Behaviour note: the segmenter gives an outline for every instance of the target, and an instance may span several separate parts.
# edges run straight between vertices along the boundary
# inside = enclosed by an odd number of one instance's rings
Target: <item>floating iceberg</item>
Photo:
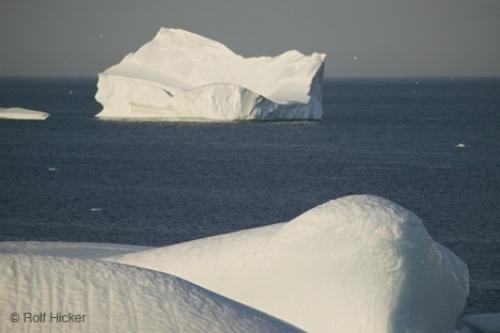
[[[128,54],[120,63],[107,69],[99,75],[96,99],[104,108],[96,117],[114,119],[146,119],[192,121],[224,121],[258,119],[263,120],[292,119],[320,119],[322,115],[322,90],[324,54],[316,53],[307,56],[295,50],[285,52],[275,57],[261,57],[245,58],[237,54],[219,42],[183,30],[162,28],[152,40],[141,47],[136,52]]]
[[[2,316],[0,323],[0,332],[136,332],[300,332],[296,328],[275,318],[216,294],[172,275],[108,262],[46,256],[31,256],[20,254],[0,254],[0,312]]]
[[[13,107],[11,108],[0,108],[0,119],[4,119],[25,120],[44,120],[49,117],[49,113],[22,108]]]
[[[207,238],[169,246],[112,257],[108,260],[174,274],[203,287],[274,316],[310,332],[365,333],[435,332],[446,333],[454,332],[455,321],[462,312],[468,292],[468,270],[466,265],[450,251],[432,240],[418,217],[411,211],[380,197],[358,194],[331,201],[308,211],[289,222]]]

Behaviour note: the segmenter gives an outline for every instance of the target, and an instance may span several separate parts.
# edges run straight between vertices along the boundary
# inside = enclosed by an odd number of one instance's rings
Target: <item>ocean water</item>
[[[500,80],[335,80],[326,82],[324,88],[325,115],[323,121],[299,122],[246,122],[219,124],[99,121],[93,118],[100,108],[93,98],[96,81],[88,79],[1,79],[0,84],[0,106],[21,106],[51,112],[51,117],[44,122],[26,121],[0,121],[0,240],[47,240],[125,243],[143,245],[164,245],[289,220],[304,211],[331,199],[354,193],[371,193],[391,199],[412,210],[420,216],[432,237],[457,253],[469,266],[471,274],[471,291],[466,313],[500,311]],[[464,148],[455,147],[462,142]]]

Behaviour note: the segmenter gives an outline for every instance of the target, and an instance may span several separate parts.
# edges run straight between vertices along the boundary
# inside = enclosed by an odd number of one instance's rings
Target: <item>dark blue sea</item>
[[[47,121],[0,121],[0,240],[42,240],[108,242],[148,245],[164,245],[289,220],[304,211],[328,200],[353,193],[371,193],[391,199],[412,210],[420,216],[432,237],[457,253],[469,265],[471,276],[471,292],[466,312],[500,312],[500,80],[407,79],[403,80],[328,80],[324,86],[324,120],[308,122],[246,122],[217,124],[99,121],[92,117],[100,110],[94,99],[96,80],[84,79],[1,79],[0,84],[0,106],[19,106],[51,112]]]

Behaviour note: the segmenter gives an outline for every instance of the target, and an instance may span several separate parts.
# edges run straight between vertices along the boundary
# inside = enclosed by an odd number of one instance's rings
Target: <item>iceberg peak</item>
[[[266,56],[246,58],[237,54],[220,42],[180,29],[161,28],[152,40],[126,56],[122,61],[99,74],[97,101],[103,105],[103,110],[96,116],[102,118],[140,118],[170,120],[213,120],[220,121],[254,119],[320,119],[322,115],[322,95],[323,65],[326,55],[322,53],[303,54],[296,50],[290,50],[273,57]]]

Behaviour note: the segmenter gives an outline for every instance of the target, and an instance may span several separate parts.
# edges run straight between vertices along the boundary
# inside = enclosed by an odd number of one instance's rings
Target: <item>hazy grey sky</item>
[[[0,76],[93,76],[152,38],[160,26],[183,28],[221,41],[237,52],[246,55],[276,54],[294,47],[304,52],[319,51],[328,53],[326,71],[327,77],[376,76],[382,77],[407,76],[500,76],[500,0],[198,0],[0,0]]]

